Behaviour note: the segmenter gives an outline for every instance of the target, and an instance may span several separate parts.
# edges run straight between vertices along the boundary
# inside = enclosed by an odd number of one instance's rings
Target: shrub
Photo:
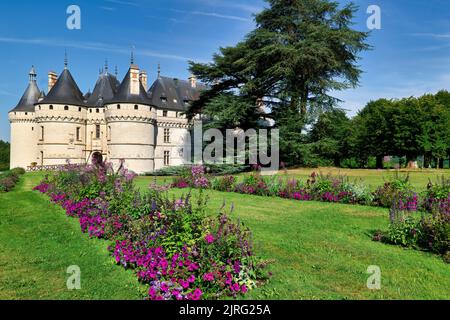
[[[22,175],[26,173],[25,169],[21,168],[15,168],[11,170],[12,173],[18,175]]]
[[[234,191],[236,179],[232,176],[228,175],[226,175],[222,177],[217,177],[212,180],[211,183],[211,187],[213,190],[225,192],[230,192]]]
[[[397,174],[394,177],[376,190],[373,195],[374,196],[373,203],[374,205],[389,208],[396,202],[394,206],[400,206],[400,210],[417,211],[418,207],[418,194],[412,191],[412,187],[409,181],[409,175],[402,177]]]
[[[24,174],[25,172],[26,171],[20,168],[17,168],[12,170],[5,172],[0,175],[0,192],[8,192],[12,190],[15,186],[19,180],[20,176]]]

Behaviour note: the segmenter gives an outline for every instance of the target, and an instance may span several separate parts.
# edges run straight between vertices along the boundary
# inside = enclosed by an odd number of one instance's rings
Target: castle
[[[183,164],[183,149],[189,147],[190,141],[187,137],[192,124],[183,114],[190,103],[199,98],[200,92],[207,87],[199,83],[193,76],[187,81],[161,76],[158,68],[158,77],[147,91],[147,73],[138,68],[132,55],[130,67],[121,83],[117,78],[117,69],[114,75],[109,73],[107,63],[100,73],[93,91],[83,94],[69,71],[66,57],[64,69],[59,77],[53,72],[48,73],[48,93],[41,92],[36,83],[36,72],[33,66],[29,74],[29,84],[24,94],[15,108],[8,113],[11,126],[11,168],[20,167],[30,170],[49,169],[65,163],[79,164],[88,163],[93,159],[110,161],[117,166],[123,158],[126,167],[137,173],[152,172],[167,166],[174,166]]]

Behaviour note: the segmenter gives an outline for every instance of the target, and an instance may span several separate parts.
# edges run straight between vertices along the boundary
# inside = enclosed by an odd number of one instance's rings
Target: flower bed
[[[112,243],[109,249],[117,264],[135,271],[137,278],[149,288],[145,299],[158,300],[184,300],[215,299],[231,296],[243,295],[268,279],[262,269],[267,263],[256,258],[253,252],[250,230],[241,223],[233,223],[223,210],[214,218],[206,213],[206,203],[200,191],[197,201],[193,205],[190,195],[177,199],[171,199],[163,189],[155,187],[142,194],[135,187],[133,182],[134,174],[124,169],[115,172],[109,163],[82,167],[68,165],[61,167],[59,171],[46,178],[34,189],[48,195],[52,201],[65,209],[67,215],[78,219],[82,231],[91,237],[110,240]],[[204,186],[201,176],[197,186]]]
[[[421,194],[412,190],[408,176],[404,177],[396,176],[372,193],[367,187],[360,183],[352,183],[346,177],[317,174],[313,173],[305,183],[296,179],[286,181],[276,177],[265,178],[258,174],[244,176],[241,182],[233,176],[227,176],[211,178],[206,174],[202,166],[192,168],[191,175],[185,175],[175,180],[171,187],[182,188],[209,188],[219,191],[264,196],[272,196],[301,201],[316,201],[336,203],[357,204],[390,208],[390,229],[386,232],[377,231],[374,236],[374,240],[380,241],[427,250],[443,255],[446,260],[450,261],[450,181],[443,178],[435,184],[429,183],[426,191]]]

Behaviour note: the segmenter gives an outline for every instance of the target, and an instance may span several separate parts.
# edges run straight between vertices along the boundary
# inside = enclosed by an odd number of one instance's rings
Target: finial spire
[[[105,59],[105,73],[108,73],[108,61],[109,60]]]
[[[158,65],[158,69],[157,74],[158,72],[158,78],[160,78],[161,74],[161,66],[159,62]]]
[[[135,64],[134,63],[134,51],[135,47],[133,45],[131,48],[131,65]]]
[[[67,69],[68,65],[68,61],[67,50],[65,50],[65,55],[64,64],[64,68]]]
[[[36,81],[36,77],[37,75],[35,70],[34,65],[33,65],[29,73],[29,78],[30,82],[35,81]]]
[[[116,64],[115,69],[115,75],[117,78],[118,74],[118,68]]]

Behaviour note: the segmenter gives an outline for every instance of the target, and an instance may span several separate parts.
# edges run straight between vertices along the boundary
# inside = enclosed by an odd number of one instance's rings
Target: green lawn
[[[30,190],[36,185],[40,178],[39,174],[27,174],[11,193],[0,194],[0,299],[141,299],[139,286],[134,275],[120,267],[114,265],[107,251],[107,242],[99,240],[90,239],[82,234],[77,220],[66,217],[62,209],[50,203],[47,197]],[[66,281],[70,275],[65,272],[70,265],[78,265],[81,269],[81,290],[68,291]]]
[[[445,263],[438,257],[429,253],[410,250],[371,241],[371,232],[376,229],[385,229],[388,224],[388,213],[385,209],[313,202],[308,202],[208,191],[210,213],[215,214],[225,199],[230,206],[234,202],[235,209],[231,216],[240,219],[252,229],[257,254],[263,258],[276,260],[268,269],[274,273],[271,281],[266,285],[250,293],[247,298],[264,299],[449,299],[450,265]],[[91,240],[81,233],[76,219],[66,218],[62,210],[49,203],[46,197],[29,191],[39,180],[39,174],[26,174],[16,190],[8,194],[0,194],[0,298],[31,299],[90,299],[109,298],[139,299],[139,287],[133,275],[120,267],[114,266],[106,251],[107,242],[98,240]],[[78,264],[82,271],[82,291],[69,292],[65,286],[67,266]],[[380,266],[382,274],[382,288],[378,291],[371,291],[365,286],[369,275],[365,272],[370,264]],[[143,190],[152,182],[153,177],[138,177],[137,183]],[[168,182],[171,178],[158,178],[159,183]],[[418,174],[416,181],[428,181]],[[173,190],[178,195],[188,190]]]

